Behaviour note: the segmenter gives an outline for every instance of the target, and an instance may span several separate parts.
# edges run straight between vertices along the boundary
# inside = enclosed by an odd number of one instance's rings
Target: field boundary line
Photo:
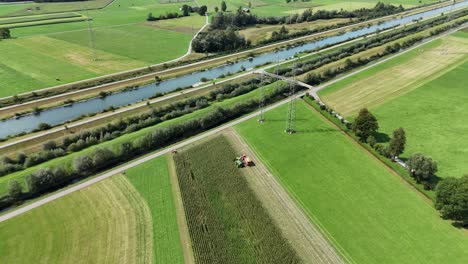
[[[188,228],[187,220],[181,194],[176,171],[174,161],[172,157],[166,154],[166,161],[168,168],[169,175],[171,188],[171,192],[173,197],[176,213],[177,222],[179,229],[179,242],[183,251],[184,261],[185,264],[194,264],[195,260],[194,255],[192,243]]]
[[[243,138],[255,154],[267,167],[275,177],[287,191],[291,196],[294,201],[300,205],[300,207],[309,218],[317,227],[328,240],[333,247],[347,263],[356,263],[349,254],[326,229],[319,219],[316,218],[309,209],[306,208],[303,202],[299,199],[297,194],[292,190],[290,186],[281,179],[282,178],[277,176],[281,174],[271,165],[271,163],[260,154],[254,144],[251,143],[247,138]]]
[[[315,238],[313,242],[314,253],[314,257],[318,257],[325,262],[338,260],[345,263],[346,258],[333,244],[326,235],[321,228],[316,225],[304,208],[291,194],[278,177],[271,172],[270,163],[265,164],[265,161],[245,138],[234,128],[228,128],[221,133],[226,137],[235,150],[248,152],[247,153],[260,162],[250,169],[241,171],[247,176],[249,185],[256,189],[258,184],[271,189],[267,193],[274,193],[273,197],[281,204],[281,207],[285,207],[288,214],[292,214],[293,218],[289,218],[288,222],[292,221],[301,227],[298,231],[308,233],[303,233],[304,236],[319,236],[318,240]],[[271,211],[265,206],[264,206],[270,214],[278,216],[276,217],[271,217],[276,222],[282,215]],[[334,252],[334,257],[320,258],[321,255],[329,256],[323,247]],[[254,190],[257,196],[261,196],[268,201],[269,195],[265,196],[260,189],[258,192]],[[288,230],[284,225],[279,222],[276,224],[282,229]],[[309,230],[307,225],[300,221],[302,219],[311,226]],[[255,175],[255,170],[259,174],[264,174],[267,176],[261,176]],[[253,178],[263,178],[260,180],[249,180]],[[294,247],[297,242],[290,242]],[[306,239],[305,243],[311,240]],[[288,227],[290,228],[294,226],[294,225]],[[289,207],[290,203],[292,207]]]

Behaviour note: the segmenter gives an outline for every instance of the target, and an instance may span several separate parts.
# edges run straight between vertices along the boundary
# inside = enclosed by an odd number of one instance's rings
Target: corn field
[[[270,264],[275,263],[287,264],[301,262],[294,250],[284,238],[249,186],[240,170],[235,166],[233,159],[242,153],[236,153],[223,136],[219,136],[207,142],[193,147],[174,156],[178,178],[195,258],[197,263],[266,263]]]

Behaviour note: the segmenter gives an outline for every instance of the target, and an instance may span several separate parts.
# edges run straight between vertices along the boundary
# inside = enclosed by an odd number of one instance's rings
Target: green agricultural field
[[[137,190],[145,201],[150,211],[151,215],[153,236],[153,241],[146,241],[153,246],[154,263],[161,264],[171,263],[170,264],[184,263],[184,259],[179,234],[179,230],[176,218],[176,211],[172,194],[167,161],[165,157],[161,157],[149,161],[126,171],[127,178]]]
[[[7,96],[103,75],[141,67],[174,59],[184,55],[187,51],[189,43],[195,32],[205,24],[205,18],[195,13],[188,17],[150,23],[146,22],[147,15],[151,12],[156,16],[170,12],[178,12],[181,4],[175,3],[163,4],[150,0],[140,0],[134,3],[128,1],[116,0],[113,4],[104,9],[75,13],[92,19],[93,34],[96,51],[96,57],[91,44],[87,22],[60,23],[56,24],[15,28],[11,29],[13,39],[0,42],[0,79],[3,85],[10,88],[0,90],[0,97]],[[55,16],[60,14],[50,15],[4,18],[0,21],[26,21],[36,18]],[[57,18],[28,23],[58,22]],[[83,18],[67,18],[75,20]],[[183,2],[189,4],[194,2]]]
[[[0,262],[21,264],[32,263],[148,263],[153,259],[153,234],[151,225],[152,221],[152,211],[143,197],[125,176],[116,176],[66,196],[4,222],[0,223]],[[165,219],[165,223],[169,223],[174,219]],[[165,241],[157,241],[161,243],[168,243]],[[161,188],[156,184],[154,188]]]
[[[123,135],[113,140],[108,141],[68,155],[63,157],[57,158],[33,167],[14,173],[0,177],[0,197],[7,193],[8,182],[14,179],[19,181],[23,186],[25,177],[38,169],[42,168],[58,166],[63,166],[71,171],[73,159],[79,156],[92,153],[97,148],[102,147],[106,147],[116,151],[121,144],[127,142],[134,142],[138,140],[148,133],[156,128],[161,128],[192,119],[202,117],[206,115],[216,107],[231,107],[238,103],[244,102],[250,99],[259,99],[262,95],[260,90],[256,89],[248,93],[216,103],[210,106],[186,115],[163,122],[154,126],[145,128],[135,132]],[[263,87],[265,95],[270,93],[277,87],[277,83],[276,83]]]
[[[54,13],[74,11],[78,11],[86,9],[95,9],[102,8],[112,2],[112,0],[91,0],[86,2],[80,1],[73,2],[51,3],[28,3],[20,4],[0,5],[0,16],[24,16],[42,14]]]
[[[466,160],[468,149],[465,145],[459,143],[467,140],[468,128],[466,121],[462,113],[468,110],[465,103],[467,97],[465,88],[467,80],[466,70],[468,56],[464,51],[468,51],[468,39],[462,35],[468,35],[460,31],[448,37],[427,44],[422,47],[332,85],[320,93],[322,99],[333,108],[351,120],[355,117],[360,108],[367,107],[377,116],[382,132],[390,135],[395,128],[402,127],[407,131],[407,147],[402,157],[406,158],[413,153],[420,152],[431,156],[438,162],[439,168],[438,175],[442,177],[454,176],[459,177],[468,172],[468,166]]]
[[[167,165],[165,157],[160,157],[128,170],[125,175],[118,175],[64,197],[0,224],[0,263],[145,263],[170,264],[183,263],[183,259],[175,210]]]
[[[233,12],[240,7],[248,7],[250,2],[252,7],[250,12],[263,16],[275,16],[286,15],[303,12],[305,10],[309,8],[316,10],[320,9],[323,10],[341,10],[339,9],[352,10],[362,8],[373,8],[378,1],[379,0],[323,0],[301,1],[286,3],[286,0],[226,0],[228,12]],[[380,2],[388,3],[396,5],[402,4],[405,7],[413,7],[418,5],[438,2],[434,0],[424,0],[420,2],[419,0],[381,0]],[[214,12],[214,7],[220,7],[221,0],[199,0],[200,5],[207,5],[210,12]]]
[[[299,263],[300,259],[294,250],[284,238],[256,196],[239,168],[234,164],[233,159],[238,155],[226,139],[222,136],[217,136],[208,141],[179,152],[174,158],[178,178],[194,252],[196,263],[218,263],[229,264],[252,263],[252,259],[257,263]]]
[[[254,118],[235,127],[271,171],[304,209],[314,223],[320,227],[324,233],[341,253],[352,263],[466,263],[468,259],[466,252],[468,245],[468,237],[465,231],[455,228],[447,221],[441,219],[429,200],[420,194],[398,176],[388,170],[376,159],[332,125],[316,112],[302,102],[297,104],[297,133],[290,135],[283,132],[285,127],[286,106],[266,113],[266,123],[259,124]]]

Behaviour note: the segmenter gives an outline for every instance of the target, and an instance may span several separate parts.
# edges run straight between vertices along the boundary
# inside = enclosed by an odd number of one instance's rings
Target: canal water
[[[405,17],[392,20],[379,24],[349,32],[338,36],[333,36],[305,44],[286,50],[281,50],[274,52],[266,53],[250,59],[241,60],[232,64],[225,65],[163,81],[157,84],[155,83],[146,85],[133,90],[124,91],[110,95],[104,98],[96,98],[85,101],[77,102],[70,106],[65,106],[53,108],[45,110],[38,115],[30,114],[17,119],[9,119],[0,122],[0,138],[4,138],[10,135],[15,135],[24,132],[28,132],[38,127],[39,123],[46,123],[52,125],[62,124],[67,121],[72,120],[82,115],[99,112],[112,106],[117,107],[123,106],[147,99],[157,93],[170,92],[179,88],[191,86],[199,82],[201,78],[213,79],[223,74],[239,72],[242,68],[249,69],[270,62],[283,61],[292,57],[297,53],[319,48],[370,34],[377,31],[411,23],[414,20],[433,16],[459,8],[468,6],[468,1],[464,1],[452,5],[439,8]]]

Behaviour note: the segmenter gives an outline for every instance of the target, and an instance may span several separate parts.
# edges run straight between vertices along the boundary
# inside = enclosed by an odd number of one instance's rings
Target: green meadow
[[[120,0],[116,0],[113,4],[103,9],[75,12],[91,19],[92,37],[88,29],[88,22],[82,21],[15,28],[10,29],[13,39],[0,41],[0,80],[6,89],[1,89],[0,97],[7,96],[103,75],[136,68],[171,60],[184,55],[187,51],[189,43],[195,32],[205,24],[205,18],[196,14],[186,17],[165,21],[161,21],[150,23],[146,22],[146,18],[150,12],[155,16],[169,12],[179,12],[181,4],[175,3],[162,4],[151,0],[141,0],[133,2]],[[19,18],[2,18],[0,22],[30,20],[42,16],[30,16]],[[38,23],[52,22],[57,19],[29,22]],[[41,15],[45,18],[58,15]],[[194,2],[183,2],[189,4],[194,4]]]
[[[334,109],[351,120],[356,116],[360,108],[366,107],[375,114],[379,122],[381,132],[391,135],[392,131],[399,127],[403,127],[406,131],[407,137],[407,146],[401,157],[405,159],[414,153],[419,152],[430,156],[437,161],[439,170],[437,175],[441,177],[460,177],[468,173],[468,147],[462,143],[468,141],[468,125],[466,121],[467,104],[465,103],[468,98],[466,89],[468,64],[466,52],[468,48],[468,33],[459,31],[449,36],[429,43],[419,48],[332,85],[323,90],[319,93],[322,99]]]
[[[326,120],[318,113],[301,102],[297,106],[297,133],[291,135],[284,133],[287,105],[266,113],[266,122],[259,124],[255,118],[236,126],[236,130],[241,134],[263,162],[304,209],[313,222],[318,226],[342,255],[351,263],[466,263],[468,259],[466,252],[468,245],[468,238],[466,231],[455,228],[447,221],[441,219],[429,200],[421,195],[399,177],[387,169],[376,159]]]

